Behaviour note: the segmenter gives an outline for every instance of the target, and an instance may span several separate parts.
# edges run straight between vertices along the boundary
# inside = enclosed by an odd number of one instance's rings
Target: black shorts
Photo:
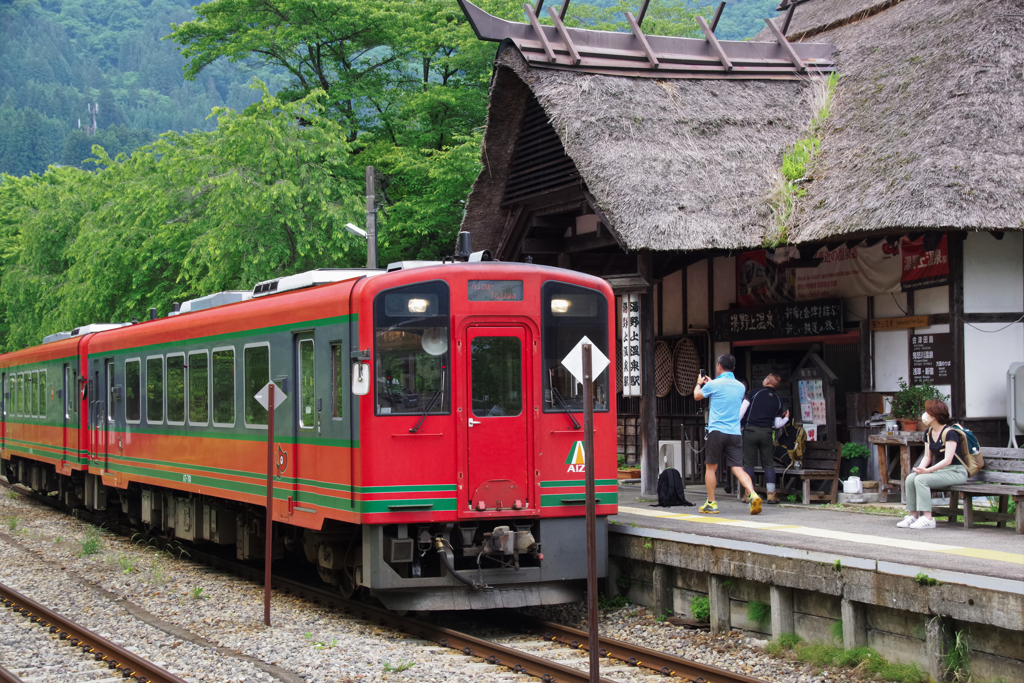
[[[712,465],[720,465],[724,462],[727,467],[742,467],[742,436],[726,434],[716,431],[710,431],[707,435],[705,450],[705,463]]]

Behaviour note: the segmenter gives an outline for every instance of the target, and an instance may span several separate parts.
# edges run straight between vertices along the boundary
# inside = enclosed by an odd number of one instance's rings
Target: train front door
[[[468,506],[462,508],[465,517],[535,513],[539,501],[530,501],[532,486],[532,439],[533,393],[530,389],[532,336],[528,328],[520,326],[471,327],[467,328],[462,356],[466,361],[466,390],[467,462],[465,491],[468,496]]]

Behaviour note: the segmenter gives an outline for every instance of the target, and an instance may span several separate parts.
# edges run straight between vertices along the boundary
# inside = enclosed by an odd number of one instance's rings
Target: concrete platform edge
[[[1024,582],[945,570],[866,559],[830,553],[825,553],[687,533],[661,530],[652,528],[627,526],[613,523],[609,525],[609,533],[641,537],[747,552],[789,559],[800,559],[831,564],[838,558],[843,566],[899,576],[913,577],[922,572],[943,583],[957,584],[982,589],[1024,595]]]

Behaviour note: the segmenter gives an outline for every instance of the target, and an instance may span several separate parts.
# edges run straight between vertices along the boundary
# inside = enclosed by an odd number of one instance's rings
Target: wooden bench
[[[785,478],[797,478],[800,483],[800,491],[802,495],[802,503],[806,505],[812,502],[821,502],[836,503],[839,489],[839,479],[842,445],[837,442],[807,442],[805,449],[801,468],[790,467],[785,474]],[[782,481],[784,468],[776,466],[777,488],[780,494],[787,493],[793,489],[785,489]],[[755,467],[755,492],[766,493],[766,486],[757,483],[759,476],[763,478],[764,468]],[[811,483],[821,481],[828,482],[825,491],[811,491]],[[738,486],[737,497],[742,496],[742,492]]]
[[[955,524],[958,516],[962,514],[965,528],[970,529],[976,521],[996,521],[996,528],[1006,528],[1006,521],[1015,521],[1017,535],[1024,534],[1024,449],[983,447],[982,452],[985,462],[985,467],[963,484],[947,487],[950,494],[949,508],[935,508],[932,515],[938,518],[945,517],[950,524]],[[973,495],[983,495],[998,498],[997,511],[975,510],[973,504]],[[1007,512],[1011,498],[1015,503],[1015,514]],[[960,495],[963,494],[963,510],[959,509]]]

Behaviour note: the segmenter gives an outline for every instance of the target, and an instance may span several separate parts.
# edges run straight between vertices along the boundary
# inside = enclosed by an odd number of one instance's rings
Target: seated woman
[[[924,529],[935,529],[936,524],[931,511],[932,488],[943,488],[964,483],[969,476],[965,465],[966,449],[962,432],[948,425],[950,421],[949,409],[946,403],[940,400],[930,400],[925,402],[925,410],[920,419],[927,427],[926,437],[927,447],[920,463],[906,479],[906,494],[907,516],[895,525],[901,528]]]

